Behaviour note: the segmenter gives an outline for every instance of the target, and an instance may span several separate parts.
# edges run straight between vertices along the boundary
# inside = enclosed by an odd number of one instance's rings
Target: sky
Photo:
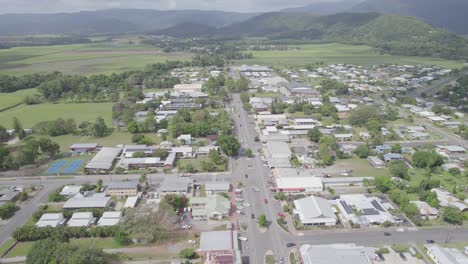
[[[170,10],[190,9],[209,10],[218,10],[244,12],[265,12],[279,10],[285,8],[303,6],[315,2],[330,2],[338,0],[0,0],[0,13],[46,13],[69,12],[73,12],[85,10],[94,10],[114,8],[136,8],[147,9]]]

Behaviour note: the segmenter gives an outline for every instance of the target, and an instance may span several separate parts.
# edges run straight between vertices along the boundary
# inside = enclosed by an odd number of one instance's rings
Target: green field
[[[21,105],[19,106],[0,113],[0,124],[8,128],[12,127],[12,121],[13,117],[17,117],[22,123],[24,128],[30,128],[39,122],[44,121],[49,121],[54,120],[60,117],[65,119],[70,118],[74,118],[77,124],[83,121],[95,121],[97,117],[102,117],[110,128],[112,125],[112,103],[55,103],[57,104],[49,103],[43,103],[45,104],[31,105]]]
[[[301,66],[318,62],[323,62],[327,64],[334,64],[345,63],[366,66],[385,64],[389,63],[394,64],[415,64],[436,65],[449,68],[459,68],[464,65],[458,62],[435,58],[414,57],[404,56],[382,55],[375,49],[369,46],[364,46],[337,44],[309,44],[307,45],[294,45],[289,48],[297,47],[299,50],[271,51],[249,51],[254,55],[254,59],[242,60],[238,63],[245,64],[256,64],[274,66],[281,68],[291,66]]]
[[[80,74],[87,75],[100,73],[107,74],[139,69],[142,69],[145,65],[167,60],[184,60],[190,58],[190,55],[186,53],[172,53],[168,54],[161,52],[158,48],[147,45],[135,44],[126,44],[115,42],[111,43],[85,44],[32,47],[22,47],[0,50],[0,69],[2,74],[9,74],[18,75],[30,73],[39,73],[57,71],[67,74]]]
[[[25,89],[27,90],[22,90],[10,93],[0,93],[0,110],[17,104],[22,102],[24,98],[28,95],[31,95],[37,93],[37,89]]]
[[[353,158],[350,159],[336,160],[335,165],[340,170],[354,170],[351,174],[352,176],[361,177],[389,176],[389,172],[387,168],[378,169],[373,167],[372,166],[367,159]]]

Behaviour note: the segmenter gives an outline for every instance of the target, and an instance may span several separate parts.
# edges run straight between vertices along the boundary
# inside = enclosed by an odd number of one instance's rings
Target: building
[[[123,208],[135,208],[135,207],[137,204],[142,195],[142,192],[140,192],[135,196],[131,196],[127,198],[123,206]]]
[[[411,201],[409,202],[414,204],[418,207],[420,214],[421,218],[426,220],[430,220],[438,218],[439,210],[435,208],[432,207],[425,202],[423,201]]]
[[[349,141],[353,138],[353,134],[347,133],[345,134],[336,134],[334,135],[337,140],[340,141]]]
[[[93,152],[97,150],[98,146],[98,144],[96,143],[81,143],[77,144],[74,144],[70,146],[70,148],[74,155],[75,154],[80,154]]]
[[[93,216],[92,212],[74,212],[70,220],[68,221],[67,225],[71,227],[88,227],[94,223],[96,219]]]
[[[344,195],[340,195],[339,199],[334,201],[340,210],[345,221],[351,221],[356,224],[363,226],[368,226],[372,224],[381,224],[385,222],[396,223],[402,221],[389,213],[385,208],[381,202],[379,198],[373,197],[368,197],[362,194],[348,194]]]
[[[281,159],[282,158],[290,159],[292,154],[292,153],[287,143],[283,142],[267,142],[267,148],[269,152],[269,156],[274,159],[279,158]]]
[[[386,153],[388,154],[384,154],[384,161],[386,162],[390,162],[395,160],[399,160],[403,159],[403,156],[401,154],[397,153]]]
[[[9,188],[11,189],[1,190],[0,191],[0,206],[4,204],[9,202],[13,202],[17,201],[21,193],[19,190],[13,189]]]
[[[202,92],[202,88],[203,84],[199,83],[196,83],[192,84],[176,84],[174,87],[174,91],[180,93],[198,93]]]
[[[366,132],[359,132],[359,136],[361,140],[367,140],[371,139],[371,137],[370,133]]]
[[[137,195],[138,191],[138,182],[126,181],[122,181],[118,182],[111,182],[106,189],[106,194],[110,196],[124,197],[127,196],[133,196]]]
[[[451,155],[449,154],[463,154],[467,151],[466,150],[464,147],[455,145],[451,146],[446,146],[438,145],[437,148],[438,151]]]
[[[227,230],[223,231],[219,231],[201,232],[200,237],[200,247],[199,252],[203,259],[203,264],[241,264],[242,262],[239,251],[237,238],[238,236],[237,231]]]
[[[325,187],[337,187],[356,186],[362,186],[365,180],[372,180],[375,178],[373,177],[334,177],[332,178],[322,178],[322,181]]]
[[[383,162],[380,158],[379,158],[375,156],[369,156],[368,159],[369,162],[373,167],[378,168],[384,168],[385,166],[384,160]]]
[[[145,157],[141,158],[122,158],[118,164],[117,166],[126,169],[137,169],[150,168],[154,168],[163,167],[165,162],[163,161],[158,157]]]
[[[122,217],[122,212],[120,211],[107,211],[109,212],[104,212],[98,222],[98,226],[113,226],[117,225],[120,221]]]
[[[438,188],[434,188],[430,190],[436,193],[440,206],[444,207],[447,206],[459,209],[461,211],[468,211],[468,205],[466,204],[462,201],[454,196],[449,192],[443,189]]]
[[[208,155],[211,150],[215,150],[215,151],[219,152],[219,146],[202,146],[200,147],[199,147],[197,152],[195,153],[198,155]]]
[[[295,208],[294,211],[294,215],[301,221],[302,225],[307,226],[331,226],[336,225],[337,221],[337,217],[328,200],[318,197],[312,195],[312,196],[300,199],[294,201]]]
[[[192,217],[197,220],[202,220],[213,219],[220,220],[229,216],[231,205],[230,200],[218,194],[213,196],[203,197],[190,197],[190,203],[192,207]]]
[[[230,183],[228,182],[209,182],[205,183],[205,191],[206,195],[214,195],[220,193],[226,193],[230,191]]]
[[[318,193],[323,191],[323,184],[321,179],[317,177],[284,177],[280,178],[276,178],[276,186],[277,190],[287,193],[300,193],[309,194]]]
[[[36,224],[37,227],[45,227],[49,226],[52,227],[56,227],[64,224],[66,220],[63,215],[62,213],[44,213]]]
[[[85,171],[88,173],[108,173],[112,168],[117,157],[121,154],[122,150],[121,148],[115,148],[103,147],[91,160],[85,167]]]
[[[185,178],[179,177],[175,178],[167,177],[161,184],[159,188],[159,192],[163,195],[174,194],[181,195],[185,195],[188,191],[191,186],[192,186],[193,180],[189,178]]]
[[[111,202],[111,197],[94,196],[86,197],[85,197],[81,195],[78,195],[72,198],[71,198],[64,203],[63,208],[66,209],[73,209],[94,208],[104,208],[109,206]]]
[[[149,157],[147,156],[152,156],[154,152],[154,148],[151,147],[146,145],[125,145],[123,149],[123,151],[122,156],[126,158],[131,158],[133,157],[135,153],[142,153],[144,156]]]
[[[427,251],[427,254],[435,263],[440,264],[468,264],[468,257],[462,253],[462,252],[457,249],[453,248],[444,248],[440,246],[437,244],[425,244],[424,247]]]
[[[81,185],[76,186],[74,185],[68,185],[63,187],[60,193],[60,195],[69,197],[73,197],[80,193],[80,191],[82,187]]]
[[[173,147],[170,152],[173,153],[175,153],[177,158],[192,158],[194,157],[193,148],[189,146],[183,146],[179,147]]]
[[[366,264],[370,264],[374,263],[373,261],[375,253],[375,249],[367,247],[359,246],[354,245],[356,244],[330,244],[328,245],[302,245],[299,249],[299,251],[296,257],[297,257],[299,264]]]
[[[184,145],[191,145],[192,143],[192,136],[190,135],[181,135],[176,139],[179,141],[183,142]]]

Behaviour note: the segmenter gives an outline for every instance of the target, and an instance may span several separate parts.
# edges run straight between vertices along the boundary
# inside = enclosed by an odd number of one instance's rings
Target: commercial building
[[[299,248],[299,253],[297,257],[299,264],[368,264],[372,264],[374,257],[375,253],[375,249],[367,247],[359,246],[354,245],[356,244],[330,244],[328,245],[304,245]]]
[[[193,180],[189,178],[185,178],[179,177],[175,178],[167,177],[161,184],[159,188],[159,192],[163,195],[173,194],[182,195],[186,194],[191,186],[192,186]]]
[[[318,197],[312,195],[312,196],[300,199],[294,201],[295,208],[294,210],[294,214],[300,221],[304,226],[332,226],[337,224],[337,218],[335,213],[328,200]]]
[[[214,195],[220,193],[226,193],[230,191],[230,183],[228,182],[209,182],[205,183],[205,191],[206,195]]]
[[[287,143],[283,142],[268,142],[267,144],[267,148],[269,152],[270,157],[274,159],[280,158],[279,159],[283,158],[290,159],[292,154],[292,153]]]
[[[201,197],[190,197],[190,203],[192,207],[192,217],[197,220],[202,220],[213,219],[220,220],[229,216],[231,205],[230,200],[220,195],[213,195],[215,196]]]
[[[138,189],[138,182],[126,181],[122,181],[118,182],[111,182],[106,189],[106,194],[110,196],[124,197],[127,196],[133,196],[137,195]]]
[[[70,220],[68,221],[67,225],[71,227],[88,227],[94,223],[96,219],[93,216],[92,212],[74,212]]]
[[[119,156],[123,149],[119,148],[115,148],[103,147],[91,160],[85,167],[85,171],[88,173],[108,173],[112,168],[114,164],[115,159]]]
[[[45,227],[49,226],[52,227],[56,227],[65,223],[66,219],[64,217],[62,213],[44,213],[36,224],[37,227]]]
[[[120,211],[110,211],[108,212],[104,212],[102,216],[99,220],[98,222],[98,226],[113,226],[117,225],[120,221],[122,217],[122,212]]]
[[[356,224],[363,226],[368,226],[374,224],[381,224],[385,222],[396,223],[402,222],[400,221],[402,220],[395,217],[387,211],[381,202],[379,198],[375,197],[368,197],[362,194],[348,194],[344,195],[341,195],[339,199],[334,202],[338,206],[345,221],[351,221]]]
[[[280,178],[276,178],[276,186],[277,190],[287,193],[300,193],[309,194],[318,193],[323,191],[323,184],[321,178],[315,177],[284,177]]]
[[[339,187],[350,186],[362,186],[365,180],[372,180],[375,178],[371,177],[335,177],[331,178],[322,178],[322,183],[323,183],[325,187],[334,187],[341,186]]]
[[[200,237],[200,247],[199,252],[203,259],[203,264],[241,264],[242,261],[238,246],[238,235],[237,231],[226,230],[224,231],[219,231],[201,232]]]
[[[70,146],[71,151],[75,154],[89,153],[92,152],[96,151],[98,147],[98,144],[96,143],[78,143]]]

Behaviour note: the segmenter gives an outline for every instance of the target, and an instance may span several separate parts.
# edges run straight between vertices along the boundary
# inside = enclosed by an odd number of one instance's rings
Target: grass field
[[[77,124],[83,121],[95,121],[97,117],[102,117],[108,126],[112,126],[112,103],[59,103],[55,104],[51,103],[43,103],[45,104],[31,105],[21,105],[19,106],[0,113],[0,123],[9,128],[12,126],[12,121],[13,117],[17,117],[22,123],[24,128],[29,128],[41,121],[47,121],[54,120],[60,117],[65,119],[70,118],[74,118]]]
[[[67,74],[81,74],[86,75],[100,73],[108,74],[109,73],[140,69],[148,64],[168,60],[184,60],[190,58],[189,53],[173,53],[167,54],[162,52],[157,48],[151,46],[138,44],[128,44],[114,42],[110,43],[66,45],[34,47],[22,47],[0,50],[0,69],[3,74],[9,74],[18,75],[30,73],[37,73],[57,71]]]
[[[4,243],[2,244],[4,245],[0,246],[0,256],[2,256],[7,250],[7,249],[15,243],[15,240],[14,239],[10,239],[8,240]]]
[[[353,176],[360,177],[366,177],[385,176],[389,175],[389,171],[385,168],[379,169],[372,167],[367,159],[354,158],[350,158],[352,159],[337,160],[334,165],[342,170],[346,169],[347,170],[352,170],[354,171],[350,174]]]
[[[22,90],[11,93],[0,93],[0,110],[17,104],[22,102],[24,98],[28,95],[31,95],[37,93],[37,89],[25,89],[27,90]]]
[[[319,62],[323,62],[327,64],[332,64],[345,63],[366,66],[385,64],[389,63],[394,64],[416,64],[437,65],[442,67],[455,68],[463,67],[463,64],[458,62],[435,58],[413,57],[404,56],[382,55],[375,49],[371,47],[362,45],[362,46],[338,44],[319,44],[295,45],[289,47],[298,47],[300,50],[270,51],[249,51],[254,55],[254,59],[242,60],[238,63],[245,64],[256,64],[274,66],[282,68],[289,66],[299,66]]]

